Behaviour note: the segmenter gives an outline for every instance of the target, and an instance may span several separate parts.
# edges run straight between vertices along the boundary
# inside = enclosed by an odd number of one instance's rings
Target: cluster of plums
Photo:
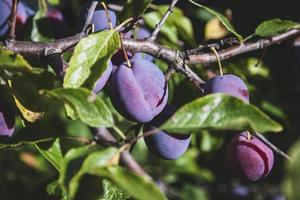
[[[98,93],[102,90],[108,81],[110,80],[109,88],[111,101],[116,110],[125,118],[131,121],[144,124],[144,133],[155,129],[167,120],[177,110],[171,105],[167,104],[168,96],[168,85],[162,72],[153,62],[153,57],[143,53],[138,53],[133,55],[128,52],[131,65],[129,67],[119,50],[108,64],[107,68],[100,78],[96,82],[92,92]],[[233,172],[245,179],[250,180],[257,180],[267,175],[271,169],[273,164],[273,152],[263,143],[254,136],[248,137],[247,131],[236,135],[229,144],[227,154],[227,160]],[[163,158],[171,160],[179,158],[187,149],[191,139],[191,135],[171,134],[160,130],[158,133],[144,137],[147,147],[153,152]],[[239,98],[248,103],[249,99],[248,89],[242,80],[238,76],[227,74],[229,75],[216,76],[208,81],[205,85],[204,90],[206,94],[217,93],[225,93]],[[0,103],[0,135],[12,136],[14,129],[14,118],[7,114],[7,109]],[[10,16],[11,4],[11,0],[4,0],[0,2],[0,36],[6,35],[8,28],[8,24],[7,20]],[[105,29],[109,29],[109,26],[106,12],[102,8],[97,8],[94,14],[92,21],[97,32]],[[133,37],[137,39],[146,39],[150,34],[145,28],[140,28],[135,32],[130,32],[124,35],[125,38]],[[21,2],[18,7],[18,12],[17,16],[21,24],[17,27],[22,28],[29,16],[26,14],[24,5]],[[62,14],[55,10],[49,10],[46,16],[51,24],[63,20]],[[112,26],[116,26],[117,20],[116,14],[112,11],[108,11]],[[82,23],[87,16],[87,6],[80,11],[79,19]]]
[[[227,161],[233,173],[241,177],[242,179],[254,181],[258,180],[266,176],[270,171],[273,165],[274,159],[273,151],[266,145],[254,136],[252,136],[249,132],[245,131],[244,132],[238,133],[231,141],[228,146],[227,151]],[[239,98],[245,102],[249,104],[249,95],[247,87],[243,81],[238,77],[234,75],[228,74],[221,76],[216,76],[207,82],[204,88],[206,94],[213,93],[225,93]]]

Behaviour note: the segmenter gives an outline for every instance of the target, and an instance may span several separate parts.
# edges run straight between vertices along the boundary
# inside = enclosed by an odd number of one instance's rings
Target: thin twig
[[[150,37],[148,39],[149,41],[153,41],[155,40],[163,25],[166,21],[170,14],[172,13],[175,6],[178,1],[179,0],[172,0],[172,1],[168,9],[160,21],[156,26]]]
[[[174,68],[170,66],[169,67],[165,74],[165,80],[168,81],[171,79],[172,75],[176,72]]]
[[[94,12],[98,4],[98,1],[93,1],[90,6],[88,12],[86,20],[82,30],[82,32],[85,32],[90,25],[91,24]]]
[[[254,132],[253,135],[258,138],[258,139],[264,143],[275,152],[282,156],[284,158],[290,161],[291,161],[291,157],[287,155],[287,154],[282,151],[277,147],[269,141],[261,134],[257,132]]]
[[[109,28],[112,29],[113,29],[113,27],[110,15],[109,16],[109,12],[105,3],[103,2],[101,2],[101,4],[103,7],[105,11],[107,20],[109,25]]]
[[[119,145],[117,142],[117,141],[113,135],[109,132],[107,128],[102,127],[100,128],[91,128],[93,133],[95,137],[95,141],[100,144],[106,146],[113,146],[118,147]],[[121,161],[128,169],[137,174],[141,176],[148,177],[150,177],[143,169],[135,160],[127,149],[121,153],[121,158],[120,156]]]
[[[17,8],[19,1],[20,0],[13,0],[13,3],[11,13],[10,25],[9,40],[14,41],[16,36],[15,31],[16,25],[15,27],[16,23],[17,9]]]
[[[128,150],[126,150],[122,152],[121,156],[121,160],[124,165],[128,167],[128,169],[129,169],[137,174],[141,176],[147,177],[151,178],[150,177],[136,161],[132,156]]]
[[[131,145],[135,144],[138,140],[145,137],[150,137],[148,136],[154,135],[160,132],[161,130],[156,128],[154,129],[153,129],[144,133],[141,135],[137,136],[130,141],[130,145]]]

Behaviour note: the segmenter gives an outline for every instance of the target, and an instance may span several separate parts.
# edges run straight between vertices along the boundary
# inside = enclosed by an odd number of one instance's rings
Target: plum
[[[17,9],[16,22],[16,33],[17,37],[19,37],[23,34],[25,27],[26,24],[29,17],[34,14],[33,10],[32,10],[27,6],[23,3],[21,1],[18,5]],[[0,3],[0,37],[1,37],[5,36],[8,32],[9,28],[9,23],[11,13],[12,5],[12,1],[10,0],[1,0]]]
[[[246,180],[255,181],[260,179],[268,175],[273,166],[274,158],[273,151],[266,145],[254,136],[252,136],[249,140],[247,136],[247,131],[237,134],[231,141],[228,146],[227,150],[227,154],[226,158],[229,166],[233,173]]]
[[[92,20],[95,26],[95,31],[99,31],[101,30],[108,29],[110,28],[108,22],[107,16],[105,10],[103,10],[97,9],[94,14]],[[113,27],[117,26],[116,25],[117,19],[116,15],[114,11],[108,10],[111,21]]]
[[[13,111],[9,109],[9,108],[6,104],[5,106],[3,101],[2,101],[0,103],[0,136],[7,136],[11,137],[13,135],[15,127],[15,116]],[[1,99],[2,100],[2,97]]]
[[[124,117],[129,120],[138,122],[143,123],[147,122],[151,120],[158,114],[162,111],[166,104],[168,97],[168,87],[163,74],[159,68],[154,64],[146,60],[142,59],[130,59],[132,66],[128,67],[126,63],[124,63],[120,66],[116,68],[112,74],[110,85],[111,100],[113,105],[120,114]]]
[[[108,29],[110,28],[108,23],[108,19],[105,10],[98,7],[97,7],[93,15],[92,22],[93,23],[95,27],[95,31],[99,31],[103,30]],[[80,14],[79,23],[82,29],[87,17],[88,11],[89,6],[85,6],[81,11]],[[110,10],[108,10],[108,11],[113,28],[114,27],[116,26],[117,21],[117,17],[114,11]]]
[[[220,76],[216,76],[211,79],[206,83],[204,87],[204,91],[206,94],[215,93],[225,93],[236,97],[241,99],[246,102],[249,103],[249,95],[247,87],[243,81],[238,77],[234,75],[230,74],[225,74],[227,75]]]
[[[106,84],[113,70],[113,66],[111,62],[112,61],[109,61],[108,66],[99,79],[97,80],[93,89],[93,92],[97,94],[98,93],[101,91]]]
[[[144,39],[148,38],[150,36],[150,32],[147,29],[143,28],[138,28],[136,35],[136,38],[139,39],[143,40]],[[145,53],[137,53],[133,56],[138,58],[139,57],[147,60],[152,62],[154,60],[153,56],[150,55]]]
[[[0,36],[4,36],[7,32],[9,27],[7,22],[8,22],[11,12],[11,0],[4,0],[0,1]]]
[[[179,158],[179,157],[185,153],[190,143],[191,137],[191,135],[173,134],[172,135],[167,133],[168,132],[160,131],[159,132],[153,135],[147,136],[144,137],[144,140],[149,150],[164,159],[170,160],[174,160]],[[157,128],[165,122],[170,116],[174,114],[176,110],[175,109],[174,107],[170,105],[166,105],[163,111],[152,120],[144,125],[144,133],[153,130]]]
[[[41,26],[40,31],[43,32],[44,30],[44,35],[58,39],[58,38],[62,38],[66,36],[67,29],[66,28],[66,24],[63,15],[60,10],[56,9],[57,8],[52,8],[48,10],[44,18],[38,21],[40,22],[37,24]]]

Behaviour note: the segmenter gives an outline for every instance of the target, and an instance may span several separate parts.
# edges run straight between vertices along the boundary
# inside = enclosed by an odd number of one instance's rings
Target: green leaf
[[[60,145],[60,140],[58,139],[56,139],[50,147],[51,148],[43,149],[41,145],[42,144],[35,144],[35,146],[42,155],[45,158],[59,171],[60,171],[60,167],[63,157]]]
[[[240,42],[241,40],[242,42],[243,38],[239,33],[237,33],[233,27],[228,19],[223,15],[207,7],[195,2],[192,0],[188,0],[188,1],[197,6],[204,9],[210,13],[216,16],[226,28],[226,29],[237,37]]]
[[[49,3],[53,5],[56,5],[57,6],[61,3],[60,0],[48,0]]]
[[[272,20],[265,21],[258,26],[255,31],[255,34],[262,37],[270,37],[286,31],[293,29],[300,29],[300,24],[292,21],[277,19],[270,19]]]
[[[107,69],[109,60],[119,47],[120,43],[118,31],[114,30],[105,30],[103,31],[87,36],[89,37],[84,38],[76,45],[73,56],[71,58],[68,69],[66,70],[66,74],[64,80],[64,88],[77,88],[83,86],[93,89],[95,83],[103,73]]]
[[[127,0],[127,1],[120,15],[120,20],[123,21],[131,17],[133,17],[137,18],[141,16],[146,10],[153,0]]]
[[[33,68],[30,65],[21,55],[17,54],[16,53],[5,48],[0,46],[0,68],[12,72],[16,72],[31,73],[33,72]]]
[[[125,200],[129,199],[129,196],[128,196],[122,191],[117,187],[109,181],[105,180],[103,180],[103,187],[104,191],[103,196],[98,200]]]
[[[191,45],[195,44],[195,39],[193,33],[193,29],[192,24],[189,18],[185,17],[183,11],[180,9],[175,7],[172,13],[168,18],[161,30],[161,33],[166,36],[169,40],[175,43],[178,43],[178,36],[179,36],[186,42]],[[158,7],[157,11],[153,11],[148,13],[143,16],[144,20],[148,26],[149,26],[153,29],[155,28],[157,23],[159,23],[159,22],[165,13],[168,9],[168,6],[162,5],[163,6],[158,6]]]
[[[69,188],[70,198],[74,198],[80,185],[80,180],[85,173],[89,173],[97,167],[101,168],[107,166],[114,164],[114,160],[115,156],[119,154],[117,148],[112,147],[104,150],[93,153],[86,158],[83,163],[82,166],[76,175],[70,180],[69,184]]]
[[[182,157],[179,158],[179,159],[172,162],[166,162],[164,165],[167,174],[172,175],[177,175],[181,174],[188,175],[192,177],[197,180],[204,180],[208,182],[212,182],[215,178],[213,172],[208,169],[201,167],[197,162],[197,158],[199,157],[199,153],[198,149],[194,148],[189,148]]]
[[[53,97],[63,101],[63,103],[68,105],[68,107],[73,109],[76,113],[80,120],[89,125],[93,127],[101,127],[99,126],[109,127],[113,126],[114,123],[112,114],[108,107],[102,99],[93,93],[86,89],[82,88],[69,88],[65,89],[63,88],[60,88],[49,91],[44,91],[44,94],[49,97]]]
[[[250,130],[260,132],[266,132],[271,131],[278,132],[282,130],[282,126],[271,119],[265,114],[253,105],[246,103],[235,97],[224,94],[218,93],[199,98],[185,105],[181,108],[168,120],[161,127],[162,129],[178,133],[187,134],[185,133],[197,132],[208,129],[217,130]]]
[[[31,134],[32,135],[19,134],[10,138],[8,137],[1,137],[0,140],[0,149],[9,148],[15,148],[23,145],[34,144],[38,143],[39,142],[51,141],[51,140],[55,139],[55,135],[44,135],[39,133],[39,135],[35,133]]]
[[[83,163],[81,168],[77,174],[73,177],[69,185],[71,199],[75,196],[78,189],[80,185],[80,180],[83,176],[88,174],[98,176],[109,180],[119,188],[128,194],[136,199],[140,199],[145,200],[149,199],[154,199],[158,200],[167,198],[164,195],[150,179],[146,177],[141,177],[134,174],[125,170],[120,167],[116,166],[116,162],[115,160],[119,157],[119,153],[118,149],[112,147],[101,151],[95,152],[88,156]]]
[[[95,150],[95,149],[89,145],[84,147],[74,148],[72,149],[67,152],[64,157],[60,167],[61,170],[59,176],[59,183],[63,192],[68,195],[68,185],[73,176],[76,174],[83,162],[87,155]]]
[[[283,191],[288,199],[291,200],[299,200],[300,198],[299,183],[300,185],[300,175],[299,171],[300,167],[300,140],[293,145],[293,146],[289,152],[290,157],[291,155],[291,160],[287,160],[286,165],[286,171],[285,176],[282,187]]]

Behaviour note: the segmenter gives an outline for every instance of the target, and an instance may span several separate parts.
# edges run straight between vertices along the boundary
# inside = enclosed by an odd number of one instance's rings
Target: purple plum
[[[146,39],[150,36],[150,32],[147,29],[143,28],[138,28],[136,35],[137,40],[138,39],[142,39],[140,40]],[[141,58],[145,59],[152,62],[154,60],[153,56],[150,55],[145,53],[136,53],[134,56],[134,57]]]
[[[5,106],[3,102],[4,101],[0,102],[0,136],[6,136],[10,137],[13,135],[15,127],[15,116],[13,111],[9,109],[9,108],[6,104]]]
[[[44,21],[43,22],[44,27],[49,29],[49,34],[47,31],[46,35],[56,38],[56,39],[65,37],[67,32],[66,25],[63,15],[60,10],[53,8],[52,8],[47,11]],[[50,26],[50,30],[49,28]]]
[[[268,175],[273,166],[274,158],[273,151],[266,145],[254,136],[252,136],[249,140],[247,136],[247,131],[237,134],[231,141],[228,146],[227,151],[227,156],[226,156],[228,164],[231,169],[233,173],[245,180],[255,181],[263,178]]]
[[[106,84],[113,70],[113,66],[111,62],[112,61],[109,61],[108,66],[101,76],[97,81],[95,84],[94,89],[93,87],[93,92],[97,94],[98,93],[101,91]]]
[[[145,136],[144,139],[146,144],[149,150],[164,159],[170,160],[174,160],[179,158],[179,157],[185,153],[190,143],[191,137],[191,135],[173,134],[169,134],[163,131],[158,131],[160,132],[153,134],[155,135]],[[144,133],[153,130],[157,128],[165,122],[168,118],[172,116],[175,112],[176,111],[174,107],[170,105],[166,105],[166,106],[163,111],[152,120],[144,125]]]
[[[243,100],[248,103],[249,103],[249,95],[247,87],[243,81],[238,77],[234,75],[230,74],[225,74],[227,75],[220,76],[216,76],[211,79],[205,84],[204,89],[204,90],[206,94],[215,93],[225,93],[234,96]]]
[[[92,23],[93,23],[95,27],[95,31],[99,31],[111,28],[109,26],[107,15],[105,10],[100,8],[100,6],[98,6],[95,11],[92,19]],[[85,6],[81,11],[79,17],[80,15],[79,22],[79,23],[82,28],[87,18],[88,10],[89,6]],[[114,11],[110,10],[108,10],[109,16],[113,27],[115,27],[117,23],[117,17]]]
[[[23,3],[21,1],[18,5],[17,9],[16,22],[16,33],[17,37],[19,37],[23,34],[25,27],[26,24],[29,17],[35,13],[27,6]],[[9,23],[11,13],[12,5],[12,1],[10,0],[1,0],[0,3],[0,37],[1,37],[5,36],[8,32],[9,30],[9,26],[8,21]]]
[[[112,103],[118,112],[126,118],[126,119],[142,123],[149,122],[157,115],[162,111],[166,104],[168,97],[168,87],[164,75],[158,67],[154,64],[146,60],[142,59],[131,59],[130,62],[133,65],[129,68],[125,62],[120,66],[116,68],[112,75],[110,86],[111,99]]]

